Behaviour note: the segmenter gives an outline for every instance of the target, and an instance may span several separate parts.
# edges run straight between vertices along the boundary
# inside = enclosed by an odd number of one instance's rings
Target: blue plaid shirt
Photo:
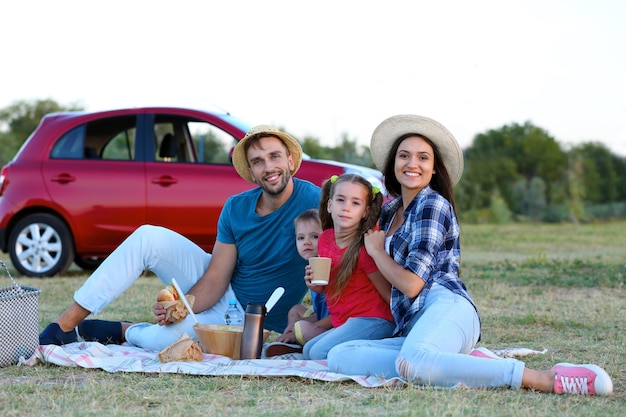
[[[425,280],[425,286],[415,298],[409,298],[393,286],[390,303],[392,313],[396,324],[394,334],[398,335],[403,331],[406,325],[420,310],[424,306],[427,295],[434,282],[443,285],[451,291],[464,297],[476,307],[465,286],[458,276],[460,249],[459,237],[460,229],[451,204],[437,192],[428,186],[419,192],[404,212],[404,222],[393,235],[390,242],[389,252],[397,263]],[[380,229],[387,232],[398,209],[402,204],[402,198],[398,197],[383,206],[380,221]]]

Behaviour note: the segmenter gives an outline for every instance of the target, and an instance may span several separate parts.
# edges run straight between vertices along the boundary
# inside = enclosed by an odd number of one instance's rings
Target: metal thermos
[[[263,342],[264,321],[266,313],[266,308],[264,305],[260,305],[248,303],[245,311],[243,331],[240,350],[240,359],[256,359],[260,358]]]

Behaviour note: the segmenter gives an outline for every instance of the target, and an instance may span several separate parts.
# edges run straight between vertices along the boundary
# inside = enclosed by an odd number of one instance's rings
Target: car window
[[[235,138],[222,130],[208,123],[200,122],[189,122],[189,129],[197,154],[198,162],[203,163],[230,163],[229,154],[230,150],[236,143]]]
[[[69,131],[60,138],[54,145],[49,156],[52,158],[69,159],[81,159],[85,157],[84,134],[85,130],[85,126],[83,125]]]
[[[135,152],[136,126],[136,116],[123,116],[103,119],[86,123],[75,128],[64,134],[54,145],[50,155],[51,158],[78,159],[134,160]]]
[[[180,162],[191,159],[186,157],[185,144],[177,137],[176,130],[176,126],[180,124],[171,121],[161,121],[154,124],[155,150],[156,148],[155,160],[162,162]]]
[[[120,132],[111,138],[102,151],[101,159],[116,160],[134,160],[134,154],[136,134],[136,128],[131,128]]]
[[[154,129],[155,151],[154,161],[167,162],[218,163],[223,164],[230,164],[229,151],[236,143],[235,138],[219,128],[207,122],[184,118],[177,116],[158,115],[155,119]]]

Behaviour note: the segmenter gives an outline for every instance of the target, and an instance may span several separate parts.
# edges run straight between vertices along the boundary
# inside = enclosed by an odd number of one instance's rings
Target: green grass
[[[222,416],[364,416],[379,415],[402,416],[454,416],[469,415],[492,416],[622,416],[626,407],[626,290],[626,222],[591,225],[467,225],[462,230],[462,276],[480,310],[483,322],[483,345],[491,348],[522,347],[548,350],[547,354],[524,358],[530,368],[545,369],[560,361],[598,363],[613,377],[614,395],[602,398],[547,395],[525,390],[428,389],[408,386],[397,388],[364,388],[352,382],[332,383],[295,378],[207,377],[168,374],[108,373],[103,371],[49,366],[24,367],[12,366],[0,369],[0,416],[115,416],[217,415]],[[78,270],[72,270],[67,276],[41,280],[15,277],[20,283],[40,288],[40,324],[41,328],[61,313],[86,276]],[[141,278],[101,316],[106,319],[151,320],[150,305],[161,284],[152,275]]]

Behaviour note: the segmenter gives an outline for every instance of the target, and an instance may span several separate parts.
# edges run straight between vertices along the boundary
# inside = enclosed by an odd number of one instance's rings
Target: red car
[[[65,272],[73,261],[82,269],[93,269],[136,228],[143,224],[163,225],[185,235],[207,251],[211,251],[216,237],[217,219],[224,202],[230,196],[255,186],[241,179],[231,165],[229,156],[233,146],[252,127],[229,115],[182,108],[136,108],[99,112],[65,112],[46,115],[12,160],[2,168],[0,176],[0,250],[8,252],[15,269],[23,275],[38,277],[51,276]],[[360,173],[381,188],[381,173],[370,168],[306,158],[296,176],[319,185],[332,175],[347,172]]]

